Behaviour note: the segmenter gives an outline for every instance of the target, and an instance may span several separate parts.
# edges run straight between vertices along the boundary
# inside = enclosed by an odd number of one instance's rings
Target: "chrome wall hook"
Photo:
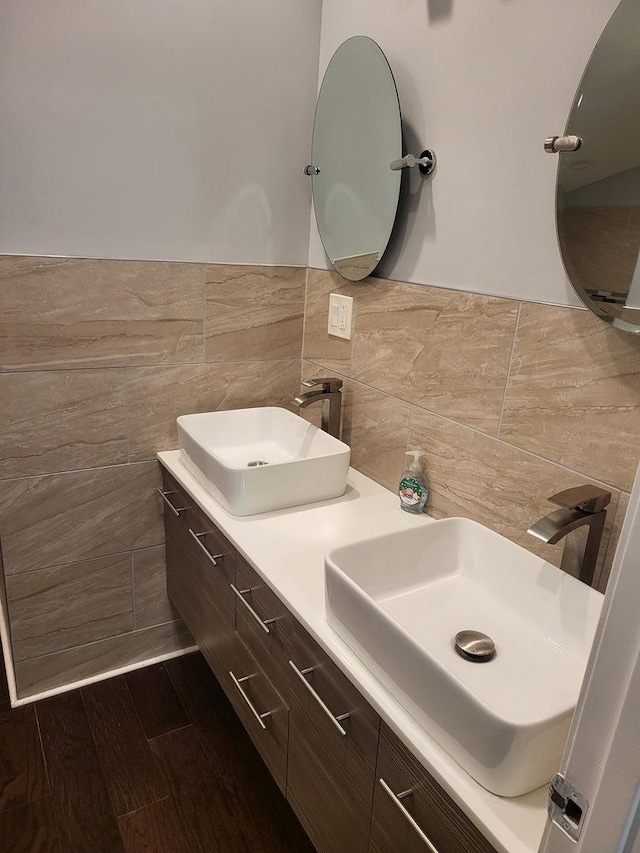
[[[303,173],[308,176],[317,176],[320,172],[320,168],[312,164],[308,164],[303,169]]]
[[[390,165],[391,170],[398,171],[407,168],[412,168],[417,165],[421,174],[428,177],[434,170],[436,166],[436,156],[434,150],[426,149],[421,152],[419,159],[411,154],[406,155],[400,159],[392,161]]]

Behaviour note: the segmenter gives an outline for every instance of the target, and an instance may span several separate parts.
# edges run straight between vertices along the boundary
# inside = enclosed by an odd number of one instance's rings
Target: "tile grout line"
[[[123,468],[146,465],[157,462],[156,456],[141,460],[136,460],[129,462],[114,463],[109,465],[103,465],[57,471],[53,471],[36,474],[31,474],[19,477],[0,478],[0,483],[9,483],[46,478],[47,477],[56,477],[100,470],[111,471],[116,468]]]
[[[90,557],[66,563],[56,563],[51,565],[35,568],[20,572],[13,572],[9,574],[5,571],[5,578],[9,579],[22,577],[26,575],[32,575],[41,572],[50,571],[69,567],[80,564],[101,560],[107,560],[114,557],[124,556],[139,551],[149,550],[163,546],[164,542],[148,546],[138,549],[127,549],[94,557]]]
[[[202,301],[202,364],[207,364],[207,337],[206,333],[207,323],[207,289],[208,281],[207,266],[205,266],[203,270],[203,274],[202,293],[201,297]]]
[[[40,661],[80,649],[128,637],[168,625],[184,624],[182,619],[159,623],[148,627],[134,629],[121,633],[91,641],[78,645],[58,650],[33,657],[26,658],[18,663],[25,664]],[[75,682],[65,682],[66,688],[69,690],[81,689],[92,686],[93,683],[99,683],[113,676],[107,676],[100,672],[81,679],[76,679],[76,681],[82,681],[86,678],[98,679],[96,680],[77,688],[72,686]],[[133,662],[138,664],[143,663],[149,658],[141,658],[139,661]],[[31,695],[39,695],[37,694],[30,694],[25,697],[20,697],[28,701]],[[115,668],[111,667],[107,672],[111,672]],[[116,667],[116,669],[123,669],[123,667]],[[183,648],[192,648],[190,647],[180,647]],[[120,674],[126,674],[125,671]]]
[[[129,380],[130,380],[129,372],[132,368],[126,367],[124,369],[124,394],[125,412],[127,439],[127,464],[131,464],[132,460],[132,436],[131,413]],[[76,471],[80,469],[72,469]]]
[[[407,436],[405,444],[405,452],[407,452],[411,449],[410,444],[411,433],[413,421],[413,411],[414,407],[413,404],[409,404],[409,414],[407,428]]]
[[[307,326],[307,314],[309,295],[309,267],[306,268],[304,293],[303,312],[302,337],[300,355],[300,384],[302,381],[305,357],[305,345]]]
[[[519,327],[522,304],[519,301],[517,311],[516,320],[514,328],[513,338],[510,351],[507,371],[502,399],[500,414],[497,427],[496,437],[500,438],[500,433],[502,426],[507,396],[511,374]]]
[[[135,567],[134,569],[135,562],[133,549],[130,553],[131,588],[132,621],[132,628],[134,632],[138,626],[136,624],[137,620],[136,605],[135,582]]]
[[[89,371],[111,371],[127,369],[153,369],[164,368],[168,370],[173,368],[196,367],[206,365],[236,365],[267,363],[275,363],[296,361],[298,357],[269,359],[265,358],[240,360],[236,359],[210,362],[206,361],[194,361],[138,363],[107,365],[83,365],[71,366],[67,365],[46,367],[40,366],[31,367],[27,369],[14,368],[10,367],[0,370],[0,377],[17,376],[36,374],[48,375],[53,373]]]
[[[548,458],[542,456],[530,450],[508,442],[499,437],[483,431],[478,428],[453,419],[427,408],[384,391],[376,387],[355,379],[344,374],[339,374],[354,383],[363,387],[411,406],[442,420],[468,430],[511,449],[524,453],[533,458],[573,474],[609,487],[620,493],[631,494],[624,488],[607,482]],[[316,366],[324,369],[322,364],[308,358],[308,361]]]

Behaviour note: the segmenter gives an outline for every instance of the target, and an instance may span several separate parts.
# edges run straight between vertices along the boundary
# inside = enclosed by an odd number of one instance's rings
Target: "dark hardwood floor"
[[[271,777],[201,655],[183,657],[12,710],[0,710],[0,849],[5,853],[201,853],[313,853],[313,848]]]

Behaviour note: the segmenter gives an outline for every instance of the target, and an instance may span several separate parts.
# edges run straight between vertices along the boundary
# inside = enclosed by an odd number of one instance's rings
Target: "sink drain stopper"
[[[496,650],[494,641],[487,635],[481,632],[473,630],[464,630],[457,633],[455,637],[455,649],[458,654],[465,659],[471,662],[486,662],[490,660],[495,656]]]

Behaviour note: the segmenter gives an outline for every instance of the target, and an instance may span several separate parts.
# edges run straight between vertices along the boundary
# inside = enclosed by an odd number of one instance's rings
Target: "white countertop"
[[[501,853],[537,853],[545,824],[547,787],[515,799],[498,797],[480,786],[419,726],[326,622],[325,610],[324,554],[333,547],[387,532],[433,523],[427,515],[415,516],[401,511],[397,496],[354,469],[349,470],[347,490],[342,497],[320,503],[247,517],[232,516],[207,493],[180,462],[179,450],[158,453],[158,458],[239,551],[272,588],[310,634],[344,672],[380,715],[482,832]]]

